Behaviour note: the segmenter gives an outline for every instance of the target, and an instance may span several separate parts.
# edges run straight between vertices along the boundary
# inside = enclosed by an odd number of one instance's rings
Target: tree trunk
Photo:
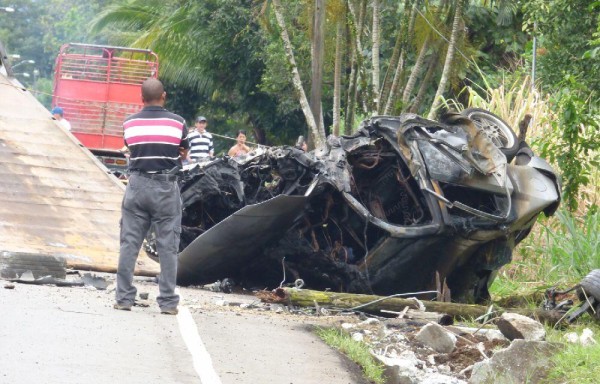
[[[324,51],[325,17],[325,7],[324,0],[315,0],[314,7],[313,29],[312,50],[312,59],[311,68],[312,72],[311,91],[311,97],[310,104],[313,115],[320,131],[325,132],[324,128],[322,108],[322,87],[323,73]]]
[[[384,115],[389,115],[391,112],[397,96],[404,68],[404,58],[405,58],[409,32],[409,28],[411,13],[406,12],[406,9],[402,19],[400,30],[401,40],[400,48],[401,46],[400,56],[397,64],[396,65],[393,80],[388,94],[386,100],[384,111]],[[408,1],[406,5],[409,5]]]
[[[325,132],[320,130],[315,120],[302,85],[302,83],[296,62],[294,57],[293,50],[283,15],[280,0],[272,0],[273,7],[278,24],[280,28],[281,37],[283,41],[285,52],[292,71],[292,82],[298,96],[300,105],[305,116],[312,137],[316,146],[323,146],[325,143]]]
[[[334,78],[334,88],[333,111],[333,133],[336,137],[340,135],[340,120],[341,98],[341,79],[342,55],[343,26],[341,21],[337,21],[336,32],[336,50],[335,55]]]
[[[428,64],[428,69],[425,76],[421,82],[419,90],[410,108],[410,112],[414,113],[418,113],[420,107],[424,98],[429,83],[433,77],[434,74],[437,67],[436,63],[438,59],[438,54],[434,53],[430,60]]]
[[[460,30],[459,28],[462,15],[462,11],[465,0],[460,0],[456,2],[456,6],[452,28],[451,36],[447,51],[446,58],[441,78],[430,111],[428,115],[428,119],[433,119],[437,116],[438,110],[441,105],[441,98],[446,90],[450,74],[458,37]]]
[[[349,77],[347,95],[346,99],[345,118],[345,124],[344,128],[345,134],[350,134],[352,131],[353,122],[354,118],[356,102],[356,94],[357,72],[358,62],[356,48],[355,44],[351,41],[349,49],[352,53],[350,66],[351,70]],[[348,38],[352,39],[349,33]]]
[[[380,47],[380,19],[379,0],[373,0],[373,13],[372,36],[372,95],[373,115],[377,115],[379,112],[380,99],[379,101],[380,67],[379,49]]]
[[[413,309],[419,309],[419,303],[410,298],[386,297],[370,295],[318,291],[292,288],[278,288],[274,295],[269,293],[257,295],[262,301],[285,303],[305,307],[323,306],[341,309],[359,310],[365,312],[379,314],[382,310],[400,312],[406,308]],[[424,305],[426,312],[435,312],[448,315],[454,318],[473,319],[485,315],[489,310],[488,306],[420,300],[420,303]],[[516,308],[504,309],[496,307],[493,315],[497,316],[504,312],[511,312],[535,318],[555,325],[562,316],[558,311],[547,311],[539,309],[528,309]]]
[[[416,0],[411,10],[410,19],[408,27],[408,41],[412,41],[414,34],[414,30],[417,13],[417,11],[419,8],[421,4],[422,0]]]
[[[392,84],[385,107],[384,111],[384,115],[389,115],[391,112],[393,104],[395,100],[395,95],[399,87],[400,79],[403,71],[404,59],[404,51],[402,51],[397,65]]]
[[[403,92],[402,101],[403,109],[405,109],[408,104],[409,99],[415,85],[417,79],[421,72],[426,53],[429,47],[429,36],[428,36],[422,46],[418,57],[413,68],[410,76]]]
[[[395,43],[392,55],[390,59],[389,65],[386,71],[379,96],[379,101],[384,102],[388,99],[390,91],[393,78],[390,74],[395,71],[399,58],[402,45],[403,38],[402,27],[402,21],[398,28],[398,32]],[[404,11],[406,11],[409,6],[411,0],[405,0],[404,5]]]
[[[354,6],[351,0],[348,0],[347,4],[352,25],[351,32],[348,36],[352,43],[352,62],[350,79],[348,89],[345,122],[345,133],[348,134],[352,133],[354,126],[355,111],[357,104],[357,85],[359,78],[360,68],[362,64],[362,46],[360,38],[362,35],[363,22],[366,9],[366,0],[360,0],[360,4],[361,8],[359,17],[357,18]]]

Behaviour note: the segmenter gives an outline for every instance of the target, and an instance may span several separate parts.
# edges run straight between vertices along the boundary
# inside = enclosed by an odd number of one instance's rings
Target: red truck
[[[64,108],[64,118],[70,122],[72,134],[99,159],[108,168],[118,176],[122,176],[127,166],[127,160],[121,151],[124,145],[122,123],[125,117],[142,109],[141,92],[141,84],[146,78],[158,76],[158,56],[149,50],[110,46],[70,43],[62,46],[55,62],[55,73],[52,105]]]

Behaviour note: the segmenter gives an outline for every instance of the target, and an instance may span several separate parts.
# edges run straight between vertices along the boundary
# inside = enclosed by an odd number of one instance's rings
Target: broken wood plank
[[[419,309],[419,303],[425,307],[425,311],[443,313],[455,318],[472,319],[480,317],[488,313],[488,306],[469,304],[440,302],[420,300],[418,301],[412,298],[404,298],[334,292],[328,292],[290,288],[278,288],[272,293],[263,291],[257,295],[262,301],[288,304],[305,307],[314,307],[316,302],[319,306],[342,309],[357,310],[369,313],[378,314],[383,310],[401,312],[406,306],[410,309]],[[540,309],[512,308],[506,309],[495,306],[491,316],[498,316],[502,313],[507,312],[517,313],[526,316],[551,324],[555,324],[559,322],[563,314],[557,311],[548,311]]]
[[[452,325],[454,320],[453,317],[446,314],[435,312],[429,312],[417,310],[410,309],[409,310],[407,306],[403,311],[399,312],[382,309],[381,311],[382,313],[393,314],[398,318],[402,319],[403,318],[413,320],[417,320],[427,322],[433,322],[442,325]]]

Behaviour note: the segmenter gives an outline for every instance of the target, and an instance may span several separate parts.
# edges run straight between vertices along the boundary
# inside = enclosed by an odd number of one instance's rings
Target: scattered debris
[[[543,308],[563,313],[563,319],[568,323],[572,323],[583,314],[587,312],[596,319],[600,321],[600,269],[595,269],[585,276],[580,283],[570,288],[563,291],[558,290],[554,287],[546,290],[543,304]],[[580,303],[575,306],[573,300],[565,297],[567,294],[576,290]],[[563,301],[556,302],[560,299]]]
[[[146,308],[150,306],[150,302],[142,299],[143,300],[134,300],[133,306],[142,307],[142,308]]]
[[[93,287],[99,290],[106,290],[109,284],[108,283],[105,278],[100,277],[89,273],[85,273],[81,278],[81,279],[86,287],[87,286]]]
[[[226,278],[222,280],[224,281],[218,280],[211,284],[200,286],[200,288],[215,292],[232,293],[235,286],[235,283],[233,279]]]
[[[62,278],[57,278],[53,276],[46,276],[35,278],[33,271],[28,270],[20,274],[19,278],[10,278],[6,280],[16,283],[38,285],[53,285],[59,287],[79,287],[88,286],[100,290],[105,290],[108,285],[106,279],[86,272],[80,279],[74,280],[69,280]]]
[[[356,294],[337,292],[327,292],[303,289],[289,288],[278,288],[274,292],[266,291],[261,291],[254,293],[258,298],[266,302],[289,304],[302,307],[313,307],[315,302],[322,307],[328,307],[340,310],[357,310],[378,315],[391,311],[396,313],[401,312],[407,307],[412,310],[439,313],[434,315],[439,321],[449,323],[452,318],[470,318],[487,317],[492,315],[498,316],[504,312],[508,311],[535,318],[552,325],[557,324],[564,315],[557,311],[538,309],[531,310],[527,309],[513,308],[508,309],[496,308],[491,312],[489,307],[477,305],[420,300],[413,298],[403,298],[399,296],[436,295],[435,291],[416,292],[404,294],[391,295],[386,297],[382,296]],[[420,320],[433,320],[429,315],[420,316]],[[416,320],[419,317],[412,315]]]
[[[6,283],[4,286],[5,289],[14,289],[15,287],[15,285],[11,283]]]
[[[42,277],[50,276],[59,279],[65,279],[67,274],[66,262],[61,258],[48,255],[17,252],[8,252],[4,251],[0,253],[0,278],[7,279],[15,279],[29,271],[35,279]]]

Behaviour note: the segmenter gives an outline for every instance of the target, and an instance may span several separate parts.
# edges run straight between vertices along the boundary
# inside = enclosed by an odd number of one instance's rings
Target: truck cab
[[[122,121],[129,115],[140,111],[143,106],[141,98],[141,83],[149,77],[158,78],[158,56],[150,50],[111,46],[70,43],[62,46],[56,59],[52,105],[63,108],[65,119],[71,123],[71,133],[87,148],[110,170],[118,177],[124,178],[127,167],[127,158],[122,150],[124,147]]]

